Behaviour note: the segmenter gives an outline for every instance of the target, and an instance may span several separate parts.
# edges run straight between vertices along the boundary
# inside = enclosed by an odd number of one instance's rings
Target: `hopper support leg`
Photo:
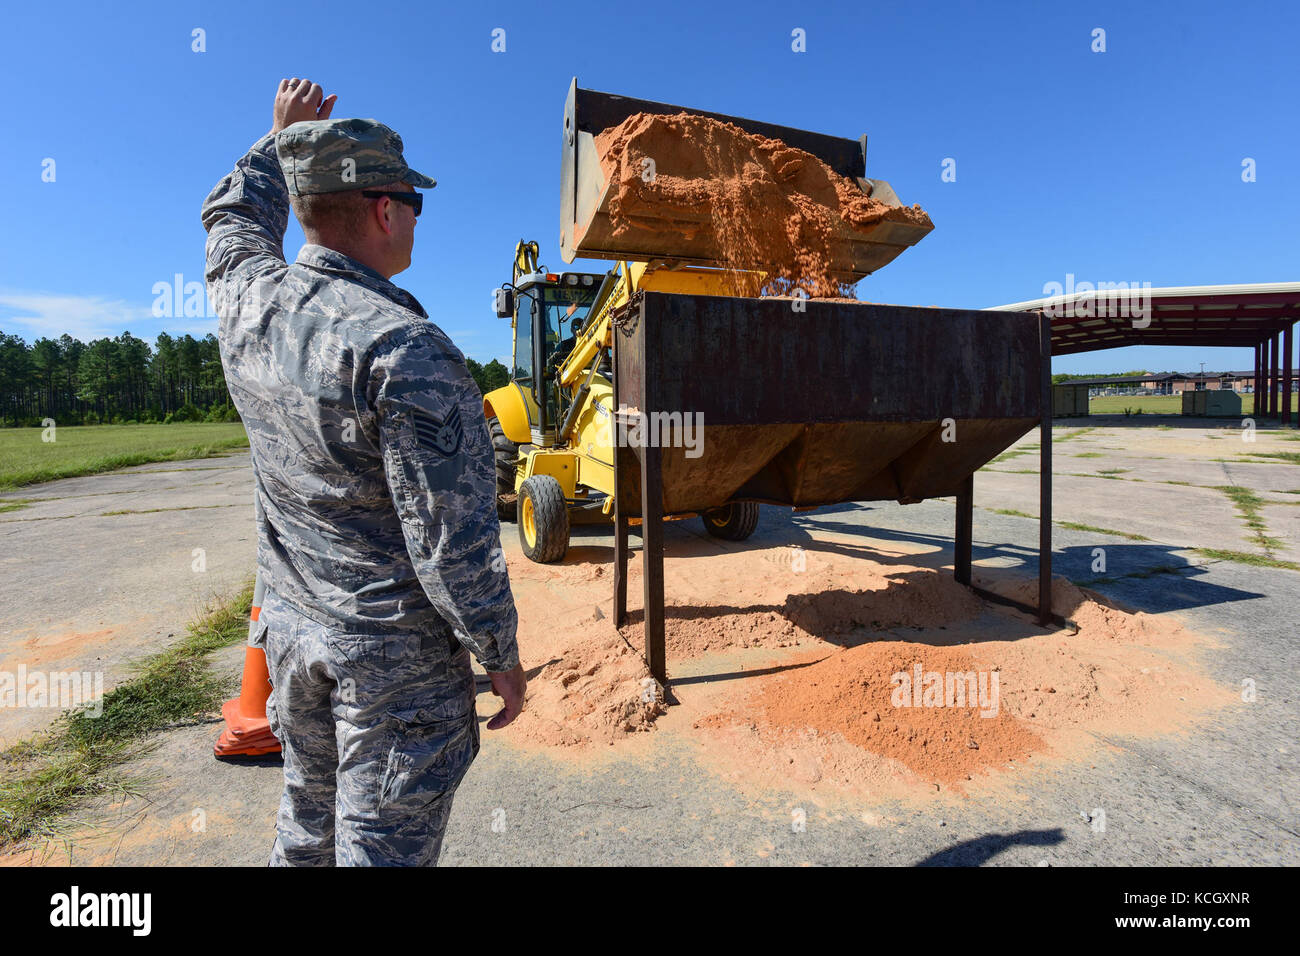
[[[641,449],[642,521],[641,525],[644,596],[644,632],[646,660],[653,677],[662,684],[666,681],[666,663],[664,607],[663,542],[663,494],[661,460],[661,449],[651,442]]]
[[[626,499],[621,479],[628,451],[621,442],[613,442],[614,489],[614,523],[615,527],[614,596],[613,619],[615,627],[621,627],[627,622],[627,611],[628,519],[625,505]],[[621,376],[616,376],[613,383],[612,408],[622,408],[619,384]],[[611,348],[611,361],[617,368],[618,354],[618,336],[615,336]]]
[[[965,479],[956,495],[956,527],[954,547],[954,578],[958,583],[968,586],[972,584],[971,575],[973,524],[973,474]]]
[[[1045,625],[1052,621],[1052,502],[1052,396],[1051,373],[1051,318],[1046,315],[1040,315],[1041,396],[1040,401],[1040,471],[1039,594],[1038,623]]]

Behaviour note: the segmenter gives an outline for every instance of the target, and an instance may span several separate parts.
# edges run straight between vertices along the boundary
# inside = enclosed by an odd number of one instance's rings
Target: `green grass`
[[[1239,486],[1217,486],[1216,489],[1222,492],[1230,498],[1243,518],[1246,525],[1252,533],[1257,544],[1266,551],[1271,559],[1273,551],[1282,546],[1281,542],[1266,535],[1267,528],[1259,511],[1259,506],[1265,502],[1252,490]]]
[[[5,513],[15,511],[24,508],[37,499],[26,499],[16,498],[14,499],[8,499],[0,501],[0,513]]]
[[[1023,448],[1010,449],[991,460],[988,464],[994,464],[1010,460],[1023,455],[1028,454],[1030,450],[1037,450],[1037,445],[1033,449]]]
[[[211,457],[247,446],[247,439],[241,423],[185,423],[168,425],[59,426],[55,432],[55,442],[42,442],[44,430],[36,428],[13,428],[0,430],[0,491],[54,479],[93,474],[145,463]]]
[[[1055,521],[1052,523],[1059,527],[1071,530],[1091,532],[1126,538],[1135,541],[1144,541],[1151,540],[1141,535],[1074,522],[1064,521]],[[987,510],[993,513],[1037,520],[1037,516],[1013,509],[989,508]]]
[[[96,718],[85,710],[64,712],[50,729],[33,741],[21,743],[0,754],[0,849],[25,839],[58,837],[65,815],[97,796],[138,793],[138,783],[123,771],[123,764],[152,747],[152,738],[160,731],[212,711],[233,689],[230,681],[214,676],[205,658],[211,651],[246,640],[252,589],[251,582],[234,598],[213,604],[200,618],[187,626],[187,637],[136,665],[136,675],[103,696],[103,712]]]
[[[1098,533],[1121,537],[1136,541],[1146,541],[1151,539],[1139,534],[1126,532],[1079,523],[1066,521],[1058,521],[1054,524],[1065,529]]]
[[[1296,571],[1300,571],[1300,564],[1293,562],[1276,559],[1257,554],[1219,549],[1196,548],[1192,551],[1205,557],[1255,566],[1285,569]]]
[[[1253,414],[1255,406],[1253,394],[1242,394],[1242,406],[1243,414]],[[1291,396],[1292,402],[1292,411],[1295,412],[1297,408],[1297,402],[1300,397],[1294,394]]]
[[[1112,476],[1129,472],[1130,469],[1117,468],[1111,469],[1099,470],[1098,475]]]
[[[101,512],[99,516],[115,516],[149,514],[194,510],[205,510],[234,507],[247,507],[241,503],[234,504],[194,505],[144,509],[124,509]]]
[[[1277,452],[1254,452],[1244,453],[1254,456],[1276,459],[1293,464],[1300,464],[1300,452]]]
[[[1157,396],[1098,396],[1090,400],[1089,409],[1091,414],[1123,414],[1126,408],[1135,409],[1142,414],[1157,415],[1182,414],[1181,396],[1171,395],[1159,395]]]
[[[1192,548],[1193,552],[1209,559],[1226,561],[1254,566],[1300,571],[1300,564],[1271,558],[1251,553],[1216,549]],[[1122,579],[1145,578],[1165,574],[1180,574],[1188,569],[1188,565],[1164,565],[1121,575],[1105,576],[1075,581],[1075,585],[1091,587],[1114,582]]]
[[[1090,400],[1089,409],[1092,414],[1123,414],[1125,408],[1135,409],[1146,415],[1182,415],[1182,395],[1157,395],[1155,396],[1098,396]],[[1254,415],[1254,394],[1241,394],[1243,416]],[[1296,396],[1293,396],[1293,410],[1295,406]]]
[[[1167,564],[1123,574],[1111,575],[1106,575],[1094,578],[1073,581],[1076,585],[1086,587],[1093,587],[1103,584],[1111,583],[1121,580],[1140,579],[1153,577],[1166,574],[1180,574],[1188,569],[1188,565]]]
[[[1079,458],[1100,458],[1105,456],[1098,452],[1088,452],[1076,454],[1072,457]]]

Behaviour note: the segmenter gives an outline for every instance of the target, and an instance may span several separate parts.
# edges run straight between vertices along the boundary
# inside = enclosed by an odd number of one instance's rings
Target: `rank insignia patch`
[[[442,421],[427,413],[416,410],[411,413],[416,436],[420,444],[445,456],[451,456],[458,451],[462,436],[462,425],[459,407],[454,405]]]

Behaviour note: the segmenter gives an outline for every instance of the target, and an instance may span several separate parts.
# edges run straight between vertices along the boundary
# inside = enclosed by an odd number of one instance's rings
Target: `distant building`
[[[1255,388],[1255,377],[1253,371],[1236,371],[1193,373],[1170,372],[1152,373],[1144,376],[1110,377],[1069,380],[1068,385],[1087,386],[1091,397],[1110,395],[1178,395],[1186,391],[1207,390],[1229,390],[1240,393],[1252,393]]]

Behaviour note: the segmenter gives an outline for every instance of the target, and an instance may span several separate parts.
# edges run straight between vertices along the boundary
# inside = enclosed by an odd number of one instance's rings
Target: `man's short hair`
[[[362,196],[362,189],[308,195],[290,196],[290,203],[305,233],[343,238],[360,235],[363,231],[372,200]],[[409,191],[410,187],[402,183],[391,183],[373,188],[385,191]]]
[[[360,190],[343,191],[290,197],[291,206],[305,233],[334,236],[356,236],[361,234],[369,208],[370,201],[363,197]]]

